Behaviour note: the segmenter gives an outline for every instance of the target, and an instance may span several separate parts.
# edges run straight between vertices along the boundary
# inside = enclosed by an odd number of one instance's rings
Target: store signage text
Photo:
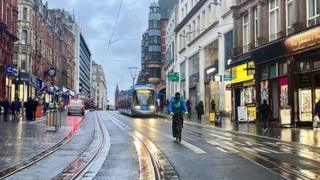
[[[285,41],[286,48],[291,52],[296,51],[310,47],[320,44],[320,28],[316,28],[303,33],[301,33],[299,34],[289,38]]]

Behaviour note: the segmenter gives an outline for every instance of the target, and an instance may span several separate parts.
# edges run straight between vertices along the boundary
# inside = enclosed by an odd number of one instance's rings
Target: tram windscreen
[[[154,104],[154,92],[153,90],[149,90],[146,89],[142,90],[136,90],[136,105],[150,105]]]

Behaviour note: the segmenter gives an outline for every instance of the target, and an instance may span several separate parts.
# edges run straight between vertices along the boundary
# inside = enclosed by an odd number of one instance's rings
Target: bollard
[[[61,115],[60,111],[59,111],[56,109],[50,109],[47,111],[46,126],[47,124],[46,129],[48,131],[57,131],[61,126]]]

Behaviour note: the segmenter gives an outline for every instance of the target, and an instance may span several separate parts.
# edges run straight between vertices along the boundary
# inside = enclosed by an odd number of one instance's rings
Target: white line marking
[[[235,144],[239,144],[237,145],[245,146],[245,144],[235,141],[231,141]]]
[[[268,151],[264,150],[261,148],[252,148],[255,150],[259,152],[267,153],[271,153]]]
[[[218,137],[216,138],[228,140],[232,140],[232,138],[228,137],[226,137],[214,134],[208,134],[211,136]]]
[[[250,146],[253,146],[253,144],[247,141],[245,141],[246,144]]]
[[[191,150],[197,154],[205,154],[206,152],[200,148],[187,142],[187,141],[182,140],[181,143],[181,145],[183,145]],[[172,136],[165,134],[162,132],[156,129],[149,127],[146,126],[141,123],[137,122],[133,122],[140,125],[151,130],[151,131],[156,132],[163,136],[168,137],[166,138],[172,139]],[[124,125],[125,126],[123,123],[118,120],[117,120],[119,123]],[[115,117],[112,118],[115,120]]]
[[[243,149],[244,149],[251,152],[256,153],[258,152],[254,150],[249,148],[244,147]]]
[[[227,151],[219,147],[217,147],[215,148],[225,153],[229,153],[229,151]]]
[[[263,147],[259,148],[273,153],[281,153],[277,151],[276,151]]]

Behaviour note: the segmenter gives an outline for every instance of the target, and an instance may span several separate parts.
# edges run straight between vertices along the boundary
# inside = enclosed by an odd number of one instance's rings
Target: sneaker
[[[265,128],[264,131],[264,133],[266,133],[268,129],[269,128]]]

